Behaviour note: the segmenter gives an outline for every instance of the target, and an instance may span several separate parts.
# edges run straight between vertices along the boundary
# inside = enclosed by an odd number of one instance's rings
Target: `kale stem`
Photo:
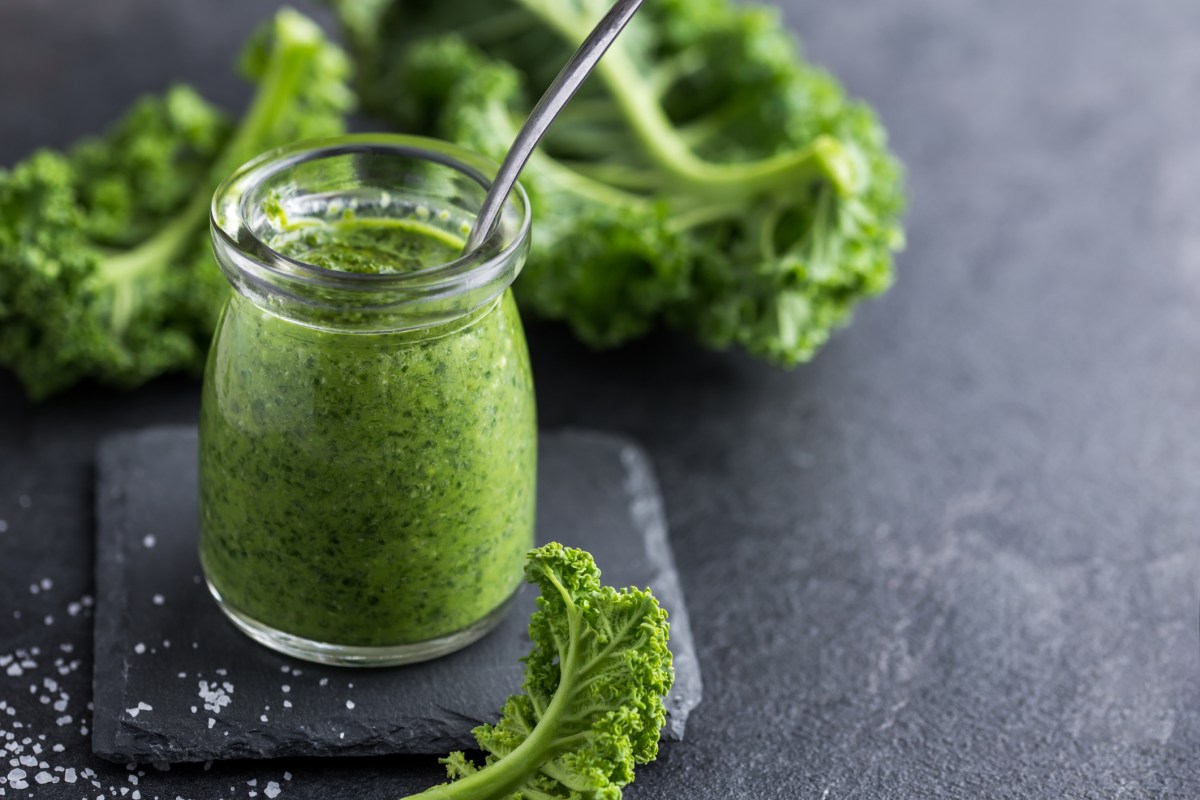
[[[753,194],[792,183],[815,179],[828,179],[844,195],[853,195],[861,189],[858,163],[842,143],[830,136],[818,136],[808,147],[755,161],[729,164],[709,162],[695,155],[667,117],[656,94],[618,41],[599,63],[596,72],[604,81],[614,101],[621,109],[626,120],[648,154],[685,186]],[[546,24],[570,43],[577,44],[588,28],[565,4],[538,0],[532,10],[541,15]]]
[[[576,172],[594,180],[625,190],[640,191],[644,192],[658,189],[662,184],[662,176],[651,169],[634,165],[627,165],[611,163],[563,160],[560,163]]]
[[[675,214],[670,217],[667,224],[672,231],[679,233],[722,219],[735,219],[741,217],[745,210],[745,201],[725,202],[716,202],[693,207]]]
[[[547,577],[563,597],[568,618],[569,641],[566,659],[560,662],[562,679],[543,715],[524,740],[503,758],[453,782],[436,786],[410,797],[425,800],[498,800],[509,795],[559,749],[558,733],[565,709],[573,694],[579,646],[581,617],[569,593],[552,573],[546,572]]]
[[[169,265],[201,227],[208,207],[208,196],[197,193],[181,212],[154,235],[136,247],[109,257],[98,265],[97,275],[112,288],[112,301],[109,322],[113,331],[124,332],[136,311],[138,292],[152,273]]]
[[[485,15],[473,22],[468,23],[459,28],[458,32],[464,38],[478,45],[485,46],[490,43],[507,40],[533,29],[537,19],[525,9],[518,6],[504,12],[493,15]]]
[[[125,331],[136,309],[138,291],[154,271],[167,268],[207,220],[212,188],[230,171],[255,154],[287,103],[295,96],[305,66],[321,45],[319,30],[305,25],[288,24],[282,19],[275,24],[274,33],[278,38],[262,81],[249,110],[214,162],[209,185],[202,187],[173,219],[136,247],[105,259],[99,266],[98,273],[113,290],[110,323],[114,331]]]

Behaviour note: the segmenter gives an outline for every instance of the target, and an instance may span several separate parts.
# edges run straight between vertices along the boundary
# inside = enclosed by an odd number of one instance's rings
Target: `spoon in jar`
[[[573,96],[645,0],[618,0],[580,46],[539,101],[514,140],[485,198],[468,237],[464,253],[470,253],[485,241],[495,226],[506,201],[531,154],[556,117]]]

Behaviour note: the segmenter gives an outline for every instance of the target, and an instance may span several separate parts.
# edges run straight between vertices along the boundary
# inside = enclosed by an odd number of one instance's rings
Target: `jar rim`
[[[362,273],[327,269],[283,254],[256,235],[246,223],[246,204],[252,195],[251,188],[279,173],[304,163],[332,157],[361,154],[393,154],[400,157],[431,162],[454,170],[478,183],[486,191],[500,168],[494,161],[453,143],[428,137],[383,133],[360,133],[300,141],[264,152],[237,168],[215,190],[210,208],[210,227],[225,247],[240,254],[240,265],[265,272],[258,278],[276,278],[303,285],[350,292],[415,291],[440,295],[474,287],[498,278],[527,245],[531,227],[531,212],[528,196],[519,182],[506,200],[502,220],[480,245],[450,261],[402,273]],[[255,253],[248,253],[236,234],[246,232],[255,240]],[[227,226],[231,201],[236,209],[235,231],[231,232]],[[503,224],[503,217],[517,217],[516,229]]]

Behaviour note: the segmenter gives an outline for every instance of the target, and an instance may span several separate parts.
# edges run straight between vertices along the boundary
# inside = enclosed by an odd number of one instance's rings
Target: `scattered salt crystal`
[[[78,778],[75,768],[67,768],[64,774],[63,779],[66,783],[70,783],[72,784],[76,782]]]
[[[291,690],[291,686],[285,684],[281,686],[281,691],[284,693],[289,693]]]
[[[156,539],[155,535],[151,534],[147,534],[143,539],[143,545],[147,548],[153,548],[156,544]]]
[[[135,653],[140,655],[146,653],[146,647],[144,643],[139,642],[135,645],[134,649]]]
[[[18,789],[23,789],[28,787],[28,783],[24,780],[27,775],[24,769],[18,768],[11,769],[7,776],[9,788]]]
[[[35,782],[41,785],[48,783],[55,782],[56,780],[53,775],[46,771],[39,771],[34,778]]]
[[[159,594],[155,594],[152,598],[153,604],[160,606],[164,605],[165,599],[163,595]]]
[[[51,615],[47,615],[44,619],[45,625],[49,626],[53,625],[54,621],[54,617]]]
[[[265,795],[272,800],[277,797],[281,793],[281,789],[278,783],[273,781],[269,781],[264,790]]]
[[[26,509],[30,508],[32,505],[32,499],[28,494],[19,495],[18,502],[21,508]]]
[[[291,773],[287,771],[286,770],[283,776],[285,781],[291,781],[292,777]]]
[[[50,590],[54,584],[50,578],[43,578],[40,583],[42,590]]]
[[[292,708],[292,704],[289,700],[284,700],[283,705],[283,707],[288,708]]]
[[[346,703],[346,707],[351,710],[355,708],[355,705],[353,701],[347,700]]]
[[[215,719],[211,718],[208,718],[208,725],[207,725],[210,730],[214,727],[215,723]]]
[[[0,519],[0,533],[7,532],[8,528],[8,524],[6,520]]]

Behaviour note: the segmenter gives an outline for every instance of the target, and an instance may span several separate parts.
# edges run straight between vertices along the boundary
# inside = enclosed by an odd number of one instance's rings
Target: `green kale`
[[[188,87],[174,87],[160,97],[143,99],[104,137],[81,142],[66,154],[43,149],[7,171],[0,170],[0,364],[15,372],[32,398],[42,398],[86,378],[121,386],[134,386],[167,371],[199,367],[229,287],[211,255],[206,222],[213,189],[230,171],[259,152],[301,138],[339,133],[351,102],[348,59],[310,19],[286,9],[256,33],[243,53],[243,70],[258,86],[251,106],[236,127]]]
[[[552,543],[530,552],[525,570],[527,579],[542,591],[528,629],[534,647],[525,661],[524,693],[507,699],[497,723],[476,727],[474,734],[487,759],[481,768],[457,751],[443,760],[452,781],[413,796],[431,800],[620,800],[622,788],[633,780],[635,765],[654,761],[665,716],[664,699],[674,679],[666,613],[648,591],[600,586],[600,574],[589,553]]]
[[[647,3],[553,127],[522,176],[535,213],[534,249],[517,289],[523,306],[542,316],[565,320],[581,338],[595,346],[618,345],[664,323],[690,332],[713,348],[734,345],[787,366],[810,358],[861,299],[885,291],[892,279],[892,254],[904,243],[900,220],[904,205],[901,168],[887,148],[885,132],[870,107],[850,99],[831,75],[805,62],[775,10],[723,0],[657,0]],[[606,0],[468,0],[454,4],[412,0],[333,0],[352,44],[366,108],[406,129],[435,133],[500,159],[526,115],[573,49],[610,5]]]

